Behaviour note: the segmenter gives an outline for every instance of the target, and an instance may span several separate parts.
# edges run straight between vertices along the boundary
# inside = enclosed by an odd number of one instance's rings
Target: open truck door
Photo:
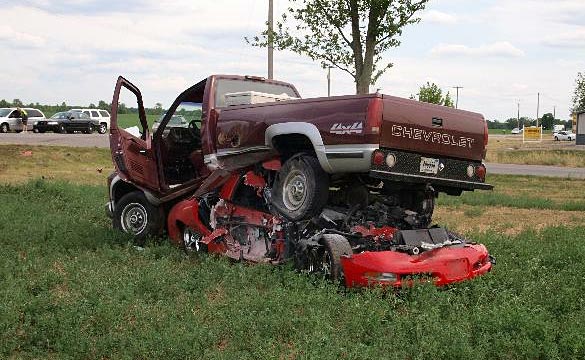
[[[156,155],[152,145],[152,139],[146,117],[141,92],[137,87],[121,76],[117,80],[112,103],[110,131],[110,144],[113,161],[120,176],[129,181],[155,192],[159,191],[159,184]],[[136,103],[138,113],[133,113],[129,108],[135,106],[129,102]],[[128,101],[128,108],[123,101]],[[119,115],[124,112],[124,119]]]

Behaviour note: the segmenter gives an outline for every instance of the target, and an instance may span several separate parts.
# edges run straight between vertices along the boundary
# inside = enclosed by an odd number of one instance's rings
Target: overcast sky
[[[267,12],[267,0],[171,0],[19,0],[0,0],[0,98],[54,104],[65,101],[69,104],[86,105],[103,100],[110,102],[116,77],[122,74],[141,88],[147,106],[159,102],[167,107],[182,90],[213,73],[266,75],[265,50],[253,48],[245,43],[244,38],[261,32]],[[520,100],[522,116],[536,117],[537,92],[541,92],[541,114],[557,108],[557,117],[567,119],[576,73],[585,70],[585,0],[431,0],[420,24],[407,27],[402,37],[402,46],[386,53],[386,60],[396,64],[371,89],[381,88],[383,93],[407,97],[429,80],[454,93],[452,86],[462,86],[458,107],[483,113],[488,119],[505,119],[516,115],[516,102]],[[326,73],[317,63],[288,52],[276,52],[275,57],[275,78],[294,83],[304,97],[325,96],[327,90]],[[352,94],[355,88],[348,74],[332,70],[332,94]],[[288,1],[275,0],[277,14],[282,12]]]

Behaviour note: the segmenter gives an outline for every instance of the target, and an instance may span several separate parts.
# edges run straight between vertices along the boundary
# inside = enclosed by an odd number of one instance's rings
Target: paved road
[[[39,134],[31,133],[23,134],[7,133],[9,134],[0,134],[0,144],[15,144],[46,145],[84,147],[92,147],[109,148],[109,136],[106,134],[101,135],[96,133],[92,134],[57,134],[51,133]],[[572,168],[548,166],[503,164],[490,163],[486,165],[489,173],[496,174],[547,176],[585,179],[585,168]]]
[[[69,146],[78,147],[92,147],[109,148],[109,135],[96,133],[90,134],[63,134],[47,133],[41,134],[29,132],[27,133],[8,133],[0,134],[0,144],[37,145]]]
[[[528,175],[541,176],[571,178],[585,179],[585,168],[574,168],[551,166],[529,165],[503,164],[488,163],[486,165],[488,174]]]

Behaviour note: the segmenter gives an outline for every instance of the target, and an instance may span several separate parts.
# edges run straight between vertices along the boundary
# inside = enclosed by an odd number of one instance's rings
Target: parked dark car
[[[60,112],[55,114],[50,118],[43,121],[39,121],[34,124],[33,131],[41,133],[48,131],[52,131],[56,133],[72,133],[76,131],[80,131],[87,134],[91,134],[95,130],[99,128],[99,121],[91,119],[88,115],[81,112],[73,111],[69,111],[65,112]]]

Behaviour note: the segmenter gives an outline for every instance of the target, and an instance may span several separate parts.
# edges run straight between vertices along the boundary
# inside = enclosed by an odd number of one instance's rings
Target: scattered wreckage
[[[491,270],[493,259],[483,245],[471,242],[443,228],[431,226],[435,200],[439,192],[458,196],[463,191],[492,188],[485,181],[486,168],[483,164],[487,142],[487,127],[482,115],[378,94],[302,100],[293,85],[255,77],[213,75],[183,92],[169,109],[152,136],[147,125],[140,90],[122,77],[118,79],[113,99],[110,141],[115,171],[108,179],[110,200],[106,206],[115,227],[132,234],[139,240],[166,230],[172,242],[188,251],[216,253],[238,260],[278,264],[292,260],[298,270],[321,274],[334,281],[343,281],[347,287],[376,285],[401,286],[425,279],[443,285],[470,279]],[[130,131],[118,127],[117,111],[122,89],[130,90],[138,103],[139,131]],[[179,115],[189,120],[187,127],[169,125],[169,119]]]

